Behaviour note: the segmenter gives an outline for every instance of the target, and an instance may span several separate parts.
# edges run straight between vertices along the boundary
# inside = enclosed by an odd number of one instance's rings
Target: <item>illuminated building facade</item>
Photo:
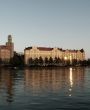
[[[8,42],[7,40],[6,45],[0,45],[0,60],[7,62],[11,59],[9,58],[12,58],[14,55],[14,43],[12,41],[12,36],[10,35],[8,35]]]
[[[53,59],[57,58],[65,60],[70,60],[68,61],[72,62],[72,60],[82,61],[85,60],[85,53],[83,49],[79,50],[67,50],[69,49],[65,50],[64,50],[60,48],[54,48],[40,47],[27,47],[27,49],[26,47],[24,51],[25,59],[25,64],[28,65],[28,61],[31,57],[33,59],[38,58],[38,60],[41,56],[44,61],[46,57],[47,58],[49,59],[51,57]]]

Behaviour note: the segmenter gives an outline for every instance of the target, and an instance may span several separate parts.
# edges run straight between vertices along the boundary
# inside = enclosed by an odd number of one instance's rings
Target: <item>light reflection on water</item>
[[[71,109],[69,110],[76,109],[84,109],[82,110],[90,109],[90,68],[79,67],[73,68],[46,68],[28,69],[20,69],[16,70],[12,69],[8,69],[4,68],[0,69],[0,110],[16,110],[20,109],[25,110],[57,110],[62,110]]]

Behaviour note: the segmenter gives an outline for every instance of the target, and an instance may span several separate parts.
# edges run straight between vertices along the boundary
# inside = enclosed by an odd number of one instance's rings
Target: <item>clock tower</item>
[[[14,43],[12,41],[12,36],[10,35],[8,35],[8,42],[6,42],[6,46],[10,49],[10,57],[13,58],[14,54]]]

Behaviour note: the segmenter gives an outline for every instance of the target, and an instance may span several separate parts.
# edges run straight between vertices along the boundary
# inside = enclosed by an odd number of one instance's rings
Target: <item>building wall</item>
[[[51,56],[54,60],[55,58],[55,57],[66,60],[73,60],[74,59],[83,61],[85,58],[85,52],[81,52],[80,50],[76,51],[77,50],[74,51],[70,50],[66,50],[62,51],[64,50],[59,50],[58,48],[54,48],[50,51],[46,50],[48,51],[42,50],[37,49],[37,47],[32,47],[32,49],[26,49],[24,50],[25,60],[25,64],[29,64],[28,63],[29,58],[35,59],[36,58],[42,57],[44,60],[47,56],[48,60]]]
[[[3,62],[4,61],[8,62],[10,59],[10,51],[7,49],[0,49],[0,58]]]

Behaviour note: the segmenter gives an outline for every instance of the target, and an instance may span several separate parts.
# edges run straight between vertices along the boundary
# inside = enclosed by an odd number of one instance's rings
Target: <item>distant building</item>
[[[64,50],[60,48],[54,48],[40,47],[27,47],[27,49],[26,47],[24,51],[25,59],[25,64],[28,65],[29,63],[29,59],[32,58],[33,59],[38,58],[38,60],[41,56],[43,60],[46,58],[48,58],[48,60],[51,56],[52,59],[59,58],[64,60],[68,60],[72,61],[74,59],[78,61],[80,60],[81,61],[85,60],[85,53],[83,49],[79,50],[67,50],[69,49],[65,50]]]
[[[8,42],[7,40],[6,45],[0,45],[0,60],[8,62],[14,55],[14,43],[12,41],[12,36],[10,35],[8,35]]]

